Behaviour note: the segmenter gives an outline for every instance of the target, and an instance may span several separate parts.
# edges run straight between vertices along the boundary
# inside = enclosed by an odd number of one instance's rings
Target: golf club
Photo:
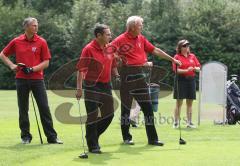
[[[17,63],[17,66],[22,67],[26,67],[26,65],[22,63]]]
[[[88,154],[85,152],[84,139],[83,133],[84,135],[83,131],[82,124],[81,116],[82,118],[81,114],[80,107],[80,102],[78,99],[78,109],[80,117],[80,123],[82,135],[82,145],[84,153],[83,151],[83,153],[79,155],[79,158],[83,159],[87,159],[88,158]]]
[[[151,62],[146,62],[145,71],[145,73],[147,78],[148,90],[149,94],[151,94],[151,74],[153,63]]]
[[[40,139],[41,144],[43,144],[42,136],[41,133],[38,120],[37,116],[34,102],[32,92],[30,89],[30,93],[33,106],[35,117],[38,129],[38,131]],[[20,67],[26,67],[26,65],[22,63],[18,63],[16,64]],[[31,90],[29,83],[28,81],[29,90],[30,88]]]
[[[43,142],[40,129],[37,116],[35,108],[35,106],[32,93],[31,91],[30,93],[33,105],[34,111],[35,116],[38,129],[38,131],[40,139],[41,144],[43,144]]]
[[[187,142],[183,139],[182,139],[181,124],[181,119],[179,115],[179,128],[178,126],[179,132],[179,144],[181,145],[185,145],[186,143]],[[175,73],[176,84],[177,98],[177,102],[179,99],[179,92],[178,77],[178,65],[176,65],[176,75]]]

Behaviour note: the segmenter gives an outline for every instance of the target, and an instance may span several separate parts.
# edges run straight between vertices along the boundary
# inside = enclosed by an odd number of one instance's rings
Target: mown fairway
[[[172,112],[175,102],[171,96],[159,99],[159,111],[156,115],[156,126],[160,140],[165,142],[164,147],[156,147],[147,145],[145,129],[140,118],[140,127],[130,129],[136,145],[132,146],[122,145],[121,133],[119,123],[119,118],[120,108],[117,109],[114,120],[108,129],[103,135],[100,140],[101,148],[104,154],[98,155],[89,154],[89,158],[85,160],[78,158],[78,155],[83,152],[81,137],[81,130],[79,124],[64,124],[58,121],[55,117],[55,109],[64,102],[68,102],[73,104],[70,112],[72,116],[78,116],[78,106],[75,99],[60,97],[48,90],[49,101],[54,121],[54,125],[58,133],[60,138],[64,141],[64,145],[48,145],[42,130],[42,132],[45,144],[41,145],[38,135],[37,128],[31,102],[30,103],[31,132],[33,136],[32,144],[26,145],[21,145],[20,134],[18,126],[18,113],[16,97],[16,91],[5,91],[1,90],[0,95],[1,99],[0,104],[0,124],[1,128],[0,133],[0,165],[25,165],[36,165],[52,165],[56,166],[67,165],[69,166],[76,165],[151,165],[171,166],[178,165],[183,166],[193,165],[210,166],[214,165],[219,166],[236,166],[240,164],[238,152],[240,144],[240,129],[239,125],[233,126],[222,126],[214,125],[212,121],[205,121],[196,129],[186,129],[184,123],[182,125],[183,129],[182,133],[183,137],[187,142],[187,145],[178,145],[179,134],[178,130],[172,128],[171,120]],[[194,121],[197,125],[197,101],[194,104]],[[81,99],[81,112],[85,115],[85,110]],[[168,123],[163,121],[163,117],[169,118]],[[185,116],[185,109],[181,115]]]

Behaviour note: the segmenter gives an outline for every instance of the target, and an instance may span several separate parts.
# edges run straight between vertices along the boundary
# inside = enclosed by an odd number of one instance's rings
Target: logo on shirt
[[[32,47],[32,52],[35,53],[37,48],[38,47]]]
[[[105,56],[109,59],[112,59],[113,57],[113,55],[112,54],[108,54]]]
[[[139,41],[138,45],[140,49],[141,47],[141,43]]]

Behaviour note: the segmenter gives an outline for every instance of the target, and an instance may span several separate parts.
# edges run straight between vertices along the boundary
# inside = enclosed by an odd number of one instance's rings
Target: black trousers
[[[149,88],[146,82],[146,75],[144,74],[143,67],[125,66],[123,66],[120,71],[121,79],[120,95],[121,97],[121,127],[123,140],[131,140],[132,136],[129,131],[130,123],[130,118],[129,120],[130,112],[133,98],[133,96],[140,106],[142,111],[143,111],[145,121],[145,125],[148,141],[149,142],[157,141],[159,139],[158,138],[154,123],[154,117],[150,94],[149,92]]]
[[[19,126],[21,130],[21,138],[27,138],[25,137],[32,139],[32,136],[30,132],[30,125],[28,113],[29,109],[29,95],[31,90],[32,92],[37,104],[40,116],[40,117],[44,132],[48,140],[56,139],[57,135],[57,134],[53,127],[53,123],[52,118],[48,104],[48,99],[47,97],[45,85],[43,80],[36,80],[20,79],[16,79],[17,96],[18,100],[19,114]]]
[[[84,94],[85,104],[87,113],[86,132],[86,137],[88,148],[89,150],[96,149],[100,149],[99,143],[98,141],[101,134],[107,129],[111,122],[114,116],[113,98],[112,96],[111,87],[109,83],[98,83],[91,85],[88,82],[86,86],[86,82],[85,80],[84,90],[85,89]]]

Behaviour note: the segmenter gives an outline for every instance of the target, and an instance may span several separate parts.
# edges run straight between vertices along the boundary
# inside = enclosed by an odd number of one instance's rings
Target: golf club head
[[[17,66],[22,67],[26,67],[26,65],[22,63],[17,63]]]
[[[185,145],[186,143],[186,141],[181,138],[179,140],[179,144],[181,145]]]
[[[88,154],[87,153],[83,153],[79,155],[79,158],[83,159],[87,159],[88,158]]]

